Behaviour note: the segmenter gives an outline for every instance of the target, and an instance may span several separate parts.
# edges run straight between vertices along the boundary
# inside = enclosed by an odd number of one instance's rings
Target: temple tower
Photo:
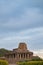
[[[19,43],[18,49],[25,50],[27,50],[27,46],[26,43]]]

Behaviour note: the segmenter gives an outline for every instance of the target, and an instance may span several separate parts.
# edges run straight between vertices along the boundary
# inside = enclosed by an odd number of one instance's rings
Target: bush
[[[42,58],[38,57],[39,56],[34,56],[32,59],[32,61],[43,61]]]
[[[0,60],[0,65],[8,65],[8,62],[5,60]]]
[[[31,61],[27,62],[23,62],[17,64],[19,65],[43,65],[43,61]]]

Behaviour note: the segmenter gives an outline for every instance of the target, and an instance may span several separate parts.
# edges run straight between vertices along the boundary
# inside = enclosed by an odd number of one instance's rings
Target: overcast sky
[[[12,49],[18,47],[18,44],[21,42],[26,42],[28,47],[28,49],[33,50],[39,50],[43,49],[43,0],[0,0],[0,48]]]

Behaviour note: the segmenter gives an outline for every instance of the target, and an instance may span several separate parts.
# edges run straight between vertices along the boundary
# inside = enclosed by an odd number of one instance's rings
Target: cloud
[[[39,12],[40,10],[36,8],[34,9],[30,8],[26,10],[25,9],[23,16],[22,14],[20,18],[10,18],[7,22],[3,23],[0,22],[0,26],[1,30],[5,29],[7,31],[17,31],[25,29],[33,28],[38,27],[42,27],[43,25],[43,14],[40,14]]]
[[[23,30],[17,33],[18,32],[13,32],[7,33],[1,36],[0,41],[1,46],[0,47],[3,47],[8,49],[12,49],[17,46],[18,46],[18,43],[21,42],[26,42],[28,46],[28,47],[30,50],[34,50],[37,49],[35,50],[39,49],[43,49],[43,28],[38,28],[34,29],[36,28],[33,29]],[[9,47],[6,47],[7,46]]]
[[[9,0],[3,1],[4,0],[0,1],[0,17],[4,18],[8,18],[9,19],[11,17],[21,17],[19,16],[23,14],[25,9],[28,8],[38,8],[41,10],[41,14],[43,11],[43,0],[35,0],[37,1],[31,0],[26,0],[28,1],[24,0],[17,0],[19,1],[15,0],[17,1],[11,0],[7,1]],[[40,9],[40,8],[41,8],[42,9]]]
[[[21,41],[24,42],[22,41],[27,42],[28,45],[30,49],[39,49],[43,48],[42,45],[43,47],[43,0],[35,0],[37,1],[31,0],[15,0],[17,1],[11,0],[5,0],[7,1],[3,0],[5,1],[1,0],[0,3],[0,44],[1,46],[0,47],[11,48],[12,48],[16,47],[19,42]]]
[[[38,56],[43,59],[43,49],[39,49],[41,50],[36,50],[32,51],[34,52],[34,56]]]

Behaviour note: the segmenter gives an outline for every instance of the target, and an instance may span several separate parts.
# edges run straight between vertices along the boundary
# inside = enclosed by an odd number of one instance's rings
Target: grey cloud
[[[36,8],[35,9],[33,8],[34,9],[30,8],[26,10],[25,9],[23,16],[22,14],[20,18],[11,18],[7,21],[9,22],[0,22],[0,29],[2,29],[3,31],[3,29],[7,31],[19,31],[25,29],[34,28],[39,27],[43,27],[43,14],[40,14],[39,12],[40,10]]]
[[[0,44],[2,45],[0,47],[2,47],[9,49],[16,47],[18,45],[19,42],[26,42],[28,44],[29,49],[31,49],[31,50],[43,49],[43,28],[38,28],[38,29],[37,28],[32,30],[32,29],[25,32],[25,31],[18,32],[16,36],[15,33],[10,33],[9,34],[8,33],[4,37],[0,38]],[[31,32],[32,34],[30,34]],[[32,32],[32,31],[34,31]],[[23,34],[25,34],[23,35]],[[24,33],[23,33],[24,32]],[[29,33],[28,32],[29,32]],[[27,35],[26,35],[27,34]],[[2,44],[3,44],[3,45]],[[8,46],[8,47],[7,47]]]
[[[42,33],[43,29],[43,0],[35,0],[37,1],[33,0],[15,0],[17,1],[11,0],[5,0],[7,1],[3,0],[5,1],[0,1],[0,44],[1,46],[0,47],[3,47],[8,48],[6,47],[11,48],[12,48],[16,47],[19,42],[23,41],[27,42],[28,45],[30,49],[36,49],[34,48],[38,49],[43,48],[43,31]],[[26,29],[25,33],[26,31],[26,35],[24,32],[24,36],[25,38],[22,39],[18,39],[16,37],[16,40],[14,40],[14,37],[19,36],[21,36],[19,37],[21,38],[22,35],[23,37],[23,34],[22,33],[20,34],[20,31],[23,32],[24,29],[25,31]],[[39,28],[40,30],[39,32],[39,29],[37,33],[37,29],[35,32],[33,31],[34,32],[30,31],[30,29],[34,29],[35,31],[35,28]],[[42,27],[42,31],[40,28],[40,27]],[[26,37],[27,35],[29,37]],[[28,32],[29,32],[29,34],[27,33]],[[19,34],[17,34],[18,32]],[[28,31],[27,30],[27,28],[28,30]],[[6,39],[8,40],[5,40]]]
[[[13,17],[15,14],[15,16],[18,15],[19,12],[19,15],[24,12],[21,12],[25,10],[24,9],[28,7],[29,8],[33,7],[31,8],[35,7],[33,8],[41,8],[40,10],[43,11],[41,10],[42,8],[43,10],[43,0],[35,0],[37,1],[31,0],[26,0],[28,1],[24,0],[22,0],[16,1],[18,0],[14,1],[15,0],[12,1],[8,0],[10,1],[6,1],[2,2],[4,1],[0,2],[0,5],[1,3],[0,12],[1,16],[6,15],[5,18],[7,16],[11,16],[13,14],[14,14]],[[16,13],[17,13],[18,14],[16,14]]]
[[[40,37],[41,35],[39,35],[39,37],[38,37],[38,34],[36,38],[38,39],[36,40],[35,37],[33,37],[29,39],[29,38],[28,39],[15,39],[14,40],[12,39],[12,40],[3,40],[3,41],[0,41],[0,44],[1,46],[0,47],[2,47],[3,46],[4,48],[8,48],[10,49],[15,47],[17,47],[18,44],[19,42],[26,42],[28,44],[28,48],[32,50],[38,50],[38,49],[43,49],[43,41],[42,40],[43,40],[43,37]],[[41,38],[39,39],[39,37]],[[38,38],[37,38],[38,37]],[[34,39],[34,40],[33,39]],[[3,44],[3,45],[2,45]],[[7,47],[8,46],[8,47]]]

